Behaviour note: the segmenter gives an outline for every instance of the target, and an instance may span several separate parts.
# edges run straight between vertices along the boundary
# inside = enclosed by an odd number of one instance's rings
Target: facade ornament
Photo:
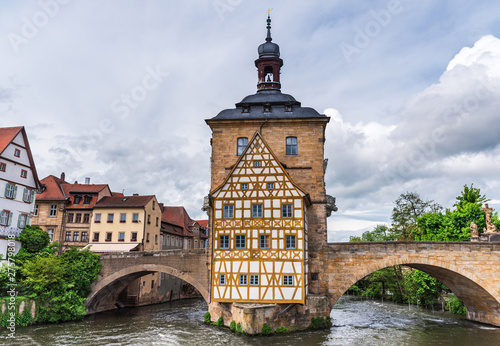
[[[478,229],[477,225],[473,222],[471,222],[470,227],[471,233],[471,237],[475,238],[479,237],[478,230]]]
[[[486,215],[486,225],[487,227],[483,229],[483,233],[495,233],[497,232],[497,228],[491,221],[491,214],[493,210],[492,208],[489,208],[488,204],[485,204],[485,207],[481,209],[481,210],[485,211]]]

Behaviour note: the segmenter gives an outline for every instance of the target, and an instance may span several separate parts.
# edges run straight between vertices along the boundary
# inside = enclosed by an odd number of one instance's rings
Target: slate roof
[[[151,199],[155,197],[154,195],[147,195],[145,196],[106,196],[96,203],[95,208],[110,208],[114,207],[131,208],[144,207]]]

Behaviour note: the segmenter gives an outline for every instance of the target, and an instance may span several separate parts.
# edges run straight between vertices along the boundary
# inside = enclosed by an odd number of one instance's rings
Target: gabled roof
[[[292,185],[295,188],[301,193],[302,193],[306,201],[310,202],[310,198],[308,193],[295,183],[286,170],[281,162],[277,158],[270,147],[258,131],[257,131],[249,142],[247,146],[236,162],[232,167],[231,171],[227,175],[225,179],[222,184],[221,184],[210,192],[210,196],[212,197],[223,189],[233,175],[237,169],[240,170],[240,165],[241,161],[246,159],[247,154],[252,150],[254,150],[254,146],[258,148],[257,140],[259,140],[268,152],[271,157],[271,160],[275,161],[278,166],[280,170]]]
[[[4,153],[3,152],[7,147],[14,139],[24,127],[20,126],[18,127],[12,127],[0,128],[0,154]]]
[[[108,188],[108,184],[67,184],[67,183],[63,185],[64,193],[68,196],[72,193],[98,193],[102,191],[103,189]]]
[[[184,207],[180,206],[164,206],[162,216],[162,221],[168,222],[182,227],[185,236],[193,236],[192,232],[190,232],[189,228],[193,223],[195,221],[190,218]]]
[[[2,154],[12,141],[16,138],[19,133],[21,133],[23,137],[28,158],[32,172],[35,183],[37,189],[39,189],[41,186],[37,173],[36,168],[30,147],[26,132],[24,126],[18,127],[10,127],[0,128],[0,155]]]
[[[164,232],[171,234],[177,235],[183,237],[181,236],[185,236],[184,234],[183,227],[167,222],[162,219],[161,227],[161,231]],[[187,235],[189,236],[193,236],[192,233],[191,235]]]
[[[40,181],[44,187],[44,190],[40,193],[36,193],[36,201],[47,201],[66,200],[67,196],[66,198],[61,185],[66,183],[65,181],[53,175],[50,175]]]
[[[208,228],[208,220],[196,220],[200,225],[200,226],[204,228]]]
[[[145,196],[106,196],[104,197],[96,203],[95,208],[109,208],[113,207],[132,208],[143,207],[149,203],[151,199],[156,197],[153,195],[147,195]]]

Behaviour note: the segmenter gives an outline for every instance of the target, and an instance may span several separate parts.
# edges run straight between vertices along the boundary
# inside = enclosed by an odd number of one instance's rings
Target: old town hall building
[[[246,97],[232,109],[223,110],[213,118],[206,120],[212,131],[211,185],[209,215],[212,230],[211,249],[212,262],[211,271],[211,298],[210,311],[214,320],[230,311],[234,320],[237,306],[243,307],[247,303],[273,303],[279,311],[279,304],[297,304],[307,308],[309,299],[319,286],[318,273],[320,265],[315,258],[308,256],[308,250],[320,249],[327,241],[326,217],[335,209],[334,199],[326,195],[324,179],[326,164],[324,157],[325,130],[330,118],[311,108],[302,107],[300,102],[290,95],[281,92],[280,70],[283,65],[278,44],[271,42],[271,21],[268,16],[266,42],[258,47],[259,58],[255,62],[258,72],[257,93]]]

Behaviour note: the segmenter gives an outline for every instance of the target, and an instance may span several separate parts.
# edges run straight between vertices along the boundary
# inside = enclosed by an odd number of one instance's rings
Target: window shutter
[[[30,202],[33,203],[35,198],[36,191],[34,190],[32,190],[31,197],[31,198]]]
[[[17,227],[20,228],[22,215],[20,214],[19,213]]]
[[[13,212],[10,212],[9,214],[7,226],[10,226],[12,221],[13,216]]]
[[[23,195],[23,201],[27,201],[26,200],[28,189],[27,188],[24,188]]]
[[[0,223],[0,225],[2,220],[3,222],[4,213],[6,213],[2,210],[1,212],[0,210],[0,221],[1,219]]]
[[[18,185],[14,186],[13,199],[17,198],[16,197],[17,191],[17,186]]]
[[[9,183],[6,183],[5,194],[4,192],[5,197],[8,197],[8,193],[10,185]]]
[[[30,225],[31,219],[30,215],[29,217],[28,215],[26,219],[26,223],[25,227]]]

